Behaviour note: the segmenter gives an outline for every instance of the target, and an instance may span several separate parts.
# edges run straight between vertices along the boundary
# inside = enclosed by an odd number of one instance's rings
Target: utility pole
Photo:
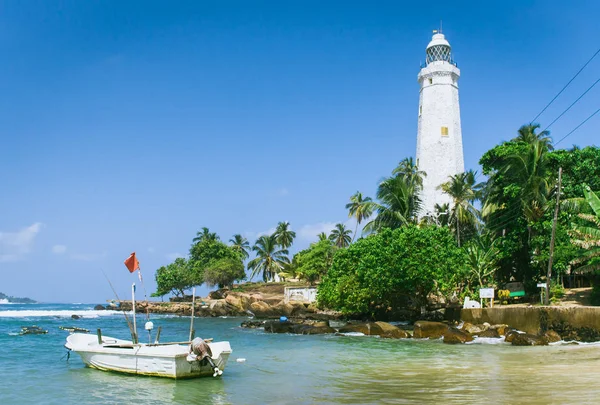
[[[547,272],[545,294],[545,305],[549,305],[549,295],[551,279],[552,271],[553,258],[555,238],[557,220],[559,209],[559,204],[561,191],[562,169],[560,166],[558,176],[558,183],[556,195],[556,204],[554,214],[550,245],[549,258],[548,268]]]

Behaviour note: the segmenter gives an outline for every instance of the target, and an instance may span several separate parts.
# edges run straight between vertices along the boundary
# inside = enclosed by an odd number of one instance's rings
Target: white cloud
[[[52,252],[55,254],[61,255],[65,253],[67,249],[68,248],[64,245],[54,245],[52,248]]]
[[[174,253],[170,253],[166,255],[167,259],[173,261],[178,258],[185,258],[185,255],[184,255],[180,253],[176,252]]]
[[[260,232],[256,234],[256,236],[257,238],[261,236],[267,236],[271,235],[276,232],[276,227],[271,227],[273,228],[270,228],[266,231]]]
[[[297,236],[301,239],[312,242],[317,240],[319,234],[323,232],[328,235],[335,227],[337,223],[331,222],[320,222],[318,223],[305,225],[300,228],[297,233]],[[356,223],[355,219],[351,218],[343,222],[342,222],[346,228],[352,231],[352,236],[354,236],[355,226],[356,228]],[[366,222],[363,222],[359,227],[357,233],[356,238],[360,238],[362,228]]]
[[[321,223],[310,224],[302,226],[297,232],[297,236],[302,239],[310,241],[317,240],[320,233],[324,232],[328,235],[335,226],[335,222],[319,222]]]
[[[104,253],[75,253],[70,255],[71,260],[91,262],[99,260],[104,258],[107,256],[107,252],[102,252]]]
[[[37,222],[29,226],[15,232],[0,232],[0,262],[13,261],[21,260],[21,258],[32,250],[35,239],[37,235],[40,231],[43,225],[42,223]]]

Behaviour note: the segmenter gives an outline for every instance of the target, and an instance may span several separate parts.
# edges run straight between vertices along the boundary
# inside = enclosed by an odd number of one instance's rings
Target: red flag
[[[139,262],[136,257],[135,252],[133,252],[124,262],[125,265],[128,269],[130,273],[133,273],[134,271],[139,269]]]

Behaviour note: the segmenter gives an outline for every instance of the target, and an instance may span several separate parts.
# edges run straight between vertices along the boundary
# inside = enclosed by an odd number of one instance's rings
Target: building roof
[[[444,35],[440,33],[436,33],[432,36],[432,40],[428,43],[427,49],[434,46],[439,45],[444,45],[450,47],[450,43],[446,40]]]

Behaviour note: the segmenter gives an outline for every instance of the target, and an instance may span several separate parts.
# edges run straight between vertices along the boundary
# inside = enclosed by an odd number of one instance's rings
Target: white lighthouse
[[[434,213],[435,204],[451,203],[450,197],[438,189],[439,185],[448,181],[450,176],[464,172],[464,165],[458,87],[458,80],[460,76],[460,71],[453,59],[450,45],[443,34],[435,32],[426,50],[426,62],[422,66],[418,76],[418,81],[420,85],[420,92],[418,116],[418,128],[416,158],[419,170],[427,172],[423,180],[421,217]]]

